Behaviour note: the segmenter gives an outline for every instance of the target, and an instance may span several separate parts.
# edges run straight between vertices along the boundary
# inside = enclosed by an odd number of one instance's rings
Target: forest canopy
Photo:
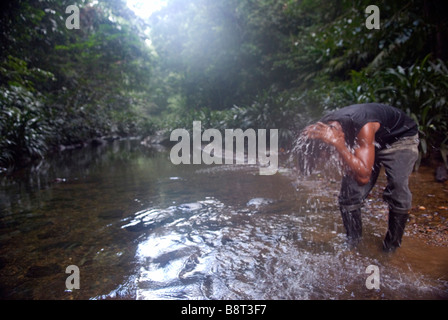
[[[443,0],[383,1],[349,0],[167,0],[165,6],[145,20],[137,16],[123,0],[18,0],[3,3],[0,13],[0,165],[5,166],[24,164],[61,145],[73,145],[104,136],[148,136],[160,130],[168,132],[175,128],[190,128],[193,120],[202,121],[203,127],[222,128],[279,128],[282,146],[287,147],[301,128],[327,111],[354,103],[373,102],[387,103],[403,109],[418,122],[421,136],[421,154],[423,158],[431,156],[446,158],[448,111],[447,105],[448,89],[448,26],[444,16],[448,5]],[[379,8],[379,29],[367,29],[366,22],[370,15],[365,11],[370,4]],[[65,12],[71,4],[79,8],[79,29],[66,27],[72,12]]]

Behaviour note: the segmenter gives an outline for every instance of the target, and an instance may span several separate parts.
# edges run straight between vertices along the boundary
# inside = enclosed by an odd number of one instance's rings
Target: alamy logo
[[[257,133],[254,129],[248,129],[244,131],[241,129],[225,129],[224,151],[223,148],[223,140],[221,132],[216,129],[207,129],[202,133],[201,121],[194,121],[193,126],[192,149],[190,141],[191,141],[189,132],[185,129],[176,129],[171,132],[170,141],[178,141],[178,143],[172,147],[170,154],[171,162],[176,165],[183,164],[224,164],[245,164],[257,165],[257,157],[259,166],[260,175],[272,175],[276,173],[278,168],[278,129],[269,129],[269,151],[267,144],[268,135],[266,129],[258,129]],[[247,160],[245,156],[245,142],[247,142]],[[210,142],[203,149],[202,142]]]
[[[366,268],[365,273],[369,275],[366,280],[365,284],[367,289],[371,290],[374,289],[380,289],[380,274],[379,267],[375,265],[370,265]]]
[[[366,28],[370,30],[375,29],[380,29],[380,9],[375,5],[370,5],[366,8],[365,12],[366,14],[370,14],[367,18],[365,24]]]
[[[67,274],[71,274],[68,278],[67,276],[66,282],[65,282],[67,290],[80,289],[80,274],[79,267],[78,267],[75,265],[71,265],[66,268],[66,272]]]
[[[80,13],[79,8],[75,5],[69,5],[66,9],[66,14],[71,13],[71,14],[66,20],[66,28],[69,29],[80,29]]]

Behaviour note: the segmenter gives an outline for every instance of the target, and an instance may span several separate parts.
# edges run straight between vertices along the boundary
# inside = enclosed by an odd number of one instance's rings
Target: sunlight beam
[[[146,19],[150,17],[153,13],[161,9],[165,6],[167,1],[165,0],[145,0],[147,1],[139,0],[127,0],[127,4],[129,8],[135,12],[135,14],[142,18]]]

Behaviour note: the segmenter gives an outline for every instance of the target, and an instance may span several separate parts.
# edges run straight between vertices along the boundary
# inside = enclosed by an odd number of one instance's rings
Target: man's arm
[[[375,158],[375,134],[380,127],[380,124],[376,122],[367,123],[360,131],[357,138],[358,145],[352,154],[345,144],[345,136],[339,126],[327,125],[320,122],[315,125],[306,128],[305,133],[309,138],[318,139],[326,143],[334,146],[340,155],[344,162],[348,167],[352,173],[355,179],[360,185],[364,185],[369,182]]]

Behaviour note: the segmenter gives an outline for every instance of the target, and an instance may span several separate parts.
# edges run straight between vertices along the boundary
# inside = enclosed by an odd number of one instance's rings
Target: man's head
[[[343,130],[341,124],[337,121],[329,121],[325,123],[333,130],[341,131],[342,132]]]

